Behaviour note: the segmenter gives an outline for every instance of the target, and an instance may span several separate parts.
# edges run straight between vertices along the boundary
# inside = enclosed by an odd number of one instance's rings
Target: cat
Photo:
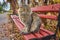
[[[24,26],[24,28],[19,32],[22,34],[27,34],[37,32],[39,31],[41,24],[41,20],[39,16],[35,13],[33,13],[28,5],[22,4],[20,6],[18,16],[19,14],[19,18],[21,22]]]

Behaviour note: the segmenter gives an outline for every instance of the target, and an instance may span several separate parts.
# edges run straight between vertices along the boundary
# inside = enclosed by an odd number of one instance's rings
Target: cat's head
[[[21,3],[19,10],[20,8],[20,12],[31,13],[32,12],[30,7],[28,5],[22,4]]]
[[[21,15],[22,12],[27,13],[32,13],[31,8],[27,5],[26,5],[24,0],[21,0],[21,5],[20,3],[18,11]]]

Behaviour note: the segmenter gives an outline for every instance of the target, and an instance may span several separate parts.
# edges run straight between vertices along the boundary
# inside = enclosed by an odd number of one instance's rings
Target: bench
[[[27,35],[23,35],[25,40],[50,40],[50,38],[54,38],[52,39],[56,40],[56,33],[54,33],[50,31],[43,28],[42,29],[43,25],[41,25],[40,31],[37,33],[32,33]],[[53,4],[55,5],[50,5],[46,6],[34,7],[30,9],[34,12],[58,12],[60,7],[60,4]],[[20,21],[18,17],[19,16],[13,15],[11,15],[11,17],[15,24],[19,30],[19,31],[23,29],[24,26],[23,25]],[[51,16],[40,14],[37,15],[42,18],[46,18],[50,19],[57,20],[57,17],[55,16]],[[58,27],[57,26],[57,28],[58,28]],[[56,28],[56,30],[57,30],[57,29]]]
[[[32,33],[27,35],[23,35],[25,40],[51,40],[49,39],[53,37],[55,40],[55,35],[56,37],[55,33],[52,32],[43,28],[42,27],[41,25],[40,32],[36,33]],[[23,25],[20,21],[18,17],[19,16],[13,15],[11,15],[11,17],[14,22],[19,30],[22,30],[24,26]]]

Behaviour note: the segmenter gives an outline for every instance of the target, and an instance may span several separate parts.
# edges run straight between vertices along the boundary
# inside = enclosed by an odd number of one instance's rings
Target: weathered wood
[[[60,4],[54,4],[54,5],[42,6],[33,7],[30,9],[34,12],[58,12],[60,7]]]

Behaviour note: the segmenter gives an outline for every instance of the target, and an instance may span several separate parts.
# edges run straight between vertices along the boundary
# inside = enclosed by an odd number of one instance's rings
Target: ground
[[[18,29],[14,27],[14,31],[13,29],[13,25],[10,19],[9,20],[7,13],[8,15],[8,12],[4,12],[4,14],[0,14],[0,40],[23,40],[21,35],[20,35],[18,30],[16,30]]]
[[[8,22],[7,15],[9,13],[5,12],[4,14],[0,14],[0,24],[7,23]]]
[[[0,40],[10,40],[8,28],[8,21],[7,16],[7,12],[3,14],[0,14]]]

